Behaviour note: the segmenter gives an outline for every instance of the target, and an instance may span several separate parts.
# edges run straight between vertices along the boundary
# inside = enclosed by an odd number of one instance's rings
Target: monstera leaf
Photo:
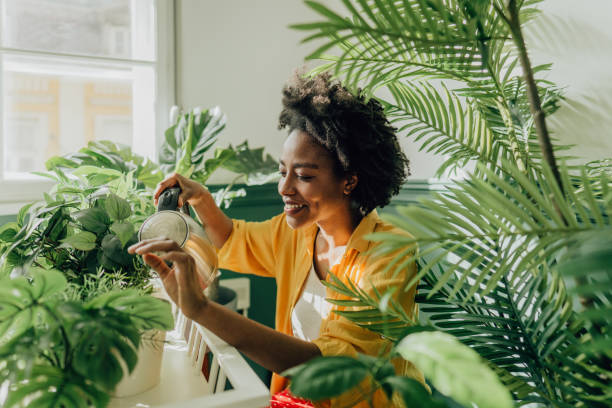
[[[137,351],[143,330],[156,329],[168,329],[174,326],[171,307],[168,302],[143,294],[136,290],[111,291],[98,296],[85,303],[65,300],[62,294],[66,290],[67,284],[63,274],[57,271],[36,269],[29,271],[30,281],[24,277],[0,280],[0,375],[10,381],[7,399],[1,402],[3,407],[43,406],[48,407],[106,407],[109,395],[124,375],[123,365],[131,372],[137,363]]]
[[[40,322],[50,321],[51,310],[43,304],[48,301],[53,305],[53,297],[66,286],[66,280],[61,272],[39,270],[35,269],[31,272],[33,279],[31,284],[24,276],[12,279],[6,278],[0,281],[0,345],[7,344]]]

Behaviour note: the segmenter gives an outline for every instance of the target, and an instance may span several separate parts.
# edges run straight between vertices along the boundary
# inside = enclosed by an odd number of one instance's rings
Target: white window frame
[[[154,62],[107,57],[84,56],[42,51],[27,51],[0,46],[0,62],[3,55],[15,55],[47,57],[56,57],[60,56],[66,60],[73,60],[77,62],[89,62],[100,63],[109,65],[128,62],[134,65],[152,66],[154,70],[156,83],[154,96],[155,128],[155,138],[148,135],[140,140],[136,135],[133,140],[134,150],[138,153],[155,160],[157,156],[158,147],[163,143],[163,132],[169,125],[169,108],[176,104],[175,85],[175,0],[155,0],[155,41],[156,45]],[[52,181],[33,175],[22,180],[0,180],[0,215],[15,215],[24,204],[44,198],[43,193],[48,191],[53,185]],[[0,100],[0,137],[4,137],[3,132],[2,97]],[[0,138],[0,154],[2,154],[3,144]],[[2,75],[0,75],[0,89],[2,89]],[[131,0],[135,2],[140,0]]]

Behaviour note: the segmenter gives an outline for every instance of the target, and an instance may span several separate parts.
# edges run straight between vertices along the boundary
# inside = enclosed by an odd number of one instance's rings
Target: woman
[[[186,316],[201,324],[263,366],[274,372],[271,388],[273,394],[284,389],[288,381],[276,374],[320,355],[355,355],[359,353],[377,355],[389,349],[390,344],[379,335],[361,328],[332,311],[343,307],[331,306],[325,298],[342,299],[346,297],[324,287],[321,282],[330,272],[345,282],[349,279],[369,293],[384,292],[395,286],[403,288],[417,271],[414,264],[396,274],[385,270],[391,256],[374,258],[368,252],[375,244],[363,237],[371,232],[391,231],[393,227],[381,221],[374,208],[388,204],[392,195],[396,194],[408,173],[408,161],[399,146],[394,129],[388,122],[379,103],[372,99],[366,102],[362,96],[355,97],[325,73],[310,79],[297,76],[283,89],[283,109],[280,115],[279,128],[288,128],[290,134],[284,143],[280,162],[278,191],[284,201],[284,212],[268,221],[256,223],[228,219],[215,204],[212,195],[202,186],[175,173],[160,184],[155,195],[156,199],[164,189],[177,185],[182,189],[178,204],[189,203],[197,213],[218,253],[221,268],[276,278],[277,284],[276,331],[208,301],[199,289],[193,259],[170,240],[143,241],[131,247],[130,252],[143,255],[145,262],[159,273],[169,294]],[[411,315],[414,311],[415,287],[408,291],[396,290],[395,298]],[[356,403],[355,398],[359,393],[353,392],[326,403],[332,406],[345,406]],[[403,361],[399,370],[422,381],[422,377],[412,365]],[[374,398],[382,406],[390,406],[379,391]],[[172,270],[164,261],[173,261]]]

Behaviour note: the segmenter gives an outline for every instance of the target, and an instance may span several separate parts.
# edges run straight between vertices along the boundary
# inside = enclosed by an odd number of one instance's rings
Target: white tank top
[[[314,264],[312,265],[301,295],[293,309],[291,319],[294,336],[306,341],[311,341],[319,337],[319,333],[322,320],[328,317],[331,308],[331,304],[325,300],[326,296],[326,288],[321,282],[315,271]]]

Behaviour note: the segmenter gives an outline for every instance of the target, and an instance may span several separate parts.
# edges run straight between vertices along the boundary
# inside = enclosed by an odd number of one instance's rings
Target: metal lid
[[[166,237],[174,241],[180,246],[183,246],[188,237],[189,229],[187,222],[177,211],[160,211],[152,215],[145,220],[139,230],[138,235],[139,240],[141,240]]]

